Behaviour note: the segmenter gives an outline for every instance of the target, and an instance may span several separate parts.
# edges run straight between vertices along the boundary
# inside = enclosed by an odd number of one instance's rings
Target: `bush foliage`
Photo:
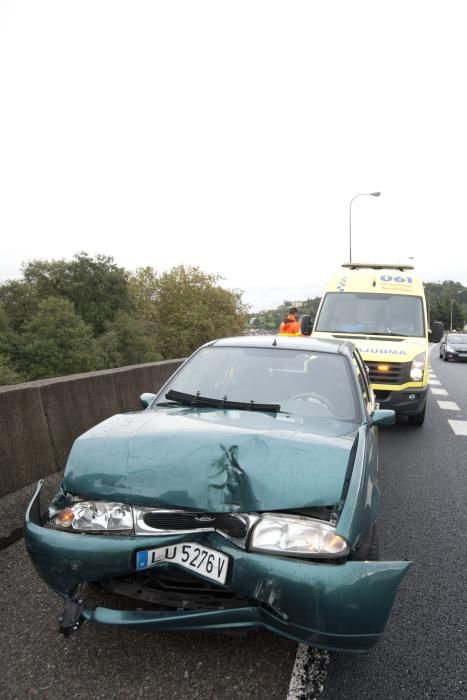
[[[187,356],[201,344],[214,338],[242,334],[248,316],[239,292],[226,290],[220,284],[220,276],[206,273],[195,267],[179,266],[159,275],[151,266],[131,273],[116,265],[111,257],[99,255],[92,257],[83,252],[74,256],[72,260],[34,260],[23,266],[21,279],[7,281],[0,285],[0,384],[11,384],[23,381]]]

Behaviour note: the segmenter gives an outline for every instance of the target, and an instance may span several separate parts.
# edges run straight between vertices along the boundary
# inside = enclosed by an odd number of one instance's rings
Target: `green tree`
[[[0,386],[4,385],[15,384],[19,383],[24,381],[24,378],[12,367],[8,358],[0,353]]]
[[[96,339],[96,363],[94,369],[98,370],[105,369],[109,369],[117,367],[121,367],[125,365],[124,357],[119,347],[119,340],[118,333],[113,329],[109,329]]]
[[[133,274],[129,276],[128,281],[130,304],[131,311],[143,322],[147,334],[154,339],[157,334],[157,330],[159,323],[158,294],[158,277],[156,271],[151,267],[140,268]]]
[[[72,302],[76,311],[86,323],[92,326],[94,333],[98,335],[104,332],[106,324],[114,319],[117,312],[127,309],[129,301],[128,292],[127,272],[115,264],[112,257],[101,255],[90,257],[85,251],[75,255],[72,260],[33,260],[23,267],[24,283],[31,292],[33,290],[39,299],[54,296],[63,297]]]
[[[20,352],[16,364],[18,368],[23,374],[31,379],[36,379],[59,376],[88,371],[95,368],[96,360],[96,349],[91,327],[84,322],[75,311],[72,303],[66,299],[55,297],[49,297],[42,300],[38,306],[37,315],[25,324]]]
[[[221,278],[217,275],[206,273],[195,267],[180,265],[159,276],[154,291],[154,302],[157,306],[158,318],[156,343],[164,358],[185,357],[202,344],[216,338],[242,334],[244,330],[247,317],[246,308],[242,302],[240,292],[223,289],[219,284]]]
[[[8,318],[4,309],[0,304],[0,385],[5,384],[12,384],[24,381],[22,375],[16,371],[14,360],[16,356],[18,347],[20,343],[18,334],[12,329]]]
[[[425,283],[425,294],[429,311],[430,323],[437,321],[442,321],[446,329],[449,330],[451,321],[451,304],[452,306],[452,316],[453,328],[458,329],[463,329],[464,325],[467,321],[467,290],[461,283],[448,280],[441,282],[435,282]]]
[[[33,317],[37,310],[38,304],[40,300],[36,290],[23,280],[10,280],[0,285],[0,305],[11,329],[16,332],[21,332],[27,320]]]
[[[99,357],[99,368],[109,368],[161,360],[161,355],[156,349],[154,340],[147,334],[143,322],[139,319],[125,312],[119,312],[115,320],[107,325],[106,332],[100,336],[97,342]]]

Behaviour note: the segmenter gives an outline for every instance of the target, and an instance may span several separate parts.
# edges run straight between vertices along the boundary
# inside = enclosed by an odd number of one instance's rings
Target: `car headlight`
[[[121,532],[133,530],[133,512],[131,507],[124,504],[112,502],[90,501],[82,501],[60,510],[56,513],[52,519],[53,524],[61,529],[83,532],[93,532],[116,531]]]
[[[250,542],[250,549],[254,551],[261,551],[284,555],[317,558],[337,558],[347,556],[350,550],[348,542],[342,537],[336,533],[335,528],[326,522],[298,516],[268,513],[263,515],[254,527]]]
[[[414,381],[421,381],[423,378],[424,370],[426,359],[426,353],[422,352],[415,357],[412,362],[410,373],[410,378]]]
[[[448,344],[446,346],[446,351],[451,352],[455,352],[455,350],[453,346]]]

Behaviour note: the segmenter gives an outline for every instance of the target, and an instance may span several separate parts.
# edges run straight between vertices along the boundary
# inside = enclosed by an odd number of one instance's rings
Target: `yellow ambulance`
[[[416,275],[413,267],[404,265],[347,263],[343,265],[328,283],[317,313],[312,332],[312,336],[340,338],[352,341],[359,350],[368,368],[370,381],[380,408],[394,409],[398,415],[407,415],[409,424],[419,426],[424,423],[429,379],[428,364],[429,355],[426,301],[422,282]]]

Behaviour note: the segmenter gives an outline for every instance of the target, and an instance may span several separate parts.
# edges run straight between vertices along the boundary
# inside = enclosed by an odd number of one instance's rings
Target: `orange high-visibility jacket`
[[[300,326],[299,322],[295,316],[289,314],[286,319],[283,320],[280,325],[279,332],[280,335],[294,336],[301,335]]]

